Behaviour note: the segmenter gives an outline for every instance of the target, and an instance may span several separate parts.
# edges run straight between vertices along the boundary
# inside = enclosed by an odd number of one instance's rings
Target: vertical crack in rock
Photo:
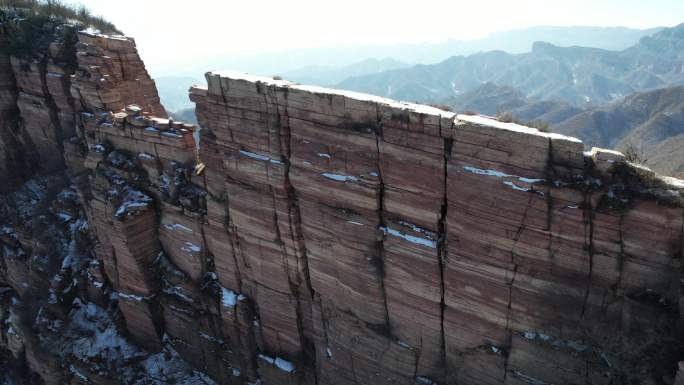
[[[384,219],[384,210],[385,204],[384,200],[385,190],[383,175],[381,156],[381,142],[383,138],[382,133],[382,121],[381,117],[380,106],[376,104],[377,113],[376,124],[374,133],[376,144],[376,167],[378,171],[379,186],[378,195],[378,218],[379,228],[385,228],[386,226]],[[387,335],[391,335],[391,327],[388,304],[385,283],[384,239],[384,235],[382,233],[378,247],[378,260],[376,266],[380,276],[380,288],[383,298],[385,313],[385,330]]]
[[[54,126],[55,136],[57,140],[56,144],[61,154],[65,153],[64,152],[63,142],[65,134],[61,122],[59,115],[59,109],[50,92],[47,82],[47,56],[38,62],[39,73],[41,85],[51,122]],[[43,135],[47,138],[51,137],[45,132],[45,127],[43,127]]]
[[[418,349],[415,349],[414,352],[415,359],[414,364],[413,378],[417,378],[418,377],[418,373],[421,355],[422,355],[423,347],[423,340],[422,335],[419,339],[419,345]]]
[[[449,138],[444,138],[443,167],[443,193],[441,209],[438,227],[438,262],[440,278],[440,317],[441,357],[444,372],[443,375],[445,379],[448,371],[446,346],[445,325],[445,312],[446,308],[445,299],[446,289],[444,273],[445,273],[446,263],[448,259],[447,250],[447,232],[448,198],[448,163],[451,157],[453,146],[453,139]]]
[[[286,247],[282,242],[276,209],[274,212],[276,223],[277,238],[281,243],[282,252],[284,257],[287,277],[291,292],[296,302],[296,320],[302,351],[302,361],[306,364],[310,364],[314,377],[314,383],[318,382],[316,371],[316,355],[314,343],[306,338],[307,333],[305,329],[303,305],[306,301],[301,298],[302,284],[304,283],[311,296],[310,300],[313,301],[313,293],[305,247],[297,248],[298,241],[303,239],[301,220],[296,192],[290,180],[292,138],[287,107],[287,100],[284,101],[284,110],[281,112],[281,106],[277,96],[277,87],[273,86],[272,91],[275,96],[272,101],[268,100],[267,93],[263,93],[267,105],[271,102],[275,105],[277,121],[276,126],[279,143],[280,154],[284,161],[284,181],[287,197],[288,216],[287,221],[293,247],[293,257],[296,263],[295,283],[292,279]],[[275,195],[272,190],[273,207],[276,208]]]
[[[513,296],[513,290],[519,266],[516,262],[515,257],[516,252],[515,251],[520,237],[526,226],[525,224],[527,219],[528,213],[532,205],[532,200],[535,199],[536,192],[531,190],[529,193],[529,197],[526,208],[523,214],[520,225],[513,239],[514,242],[510,254],[510,263],[513,267],[513,274],[510,281],[507,283],[508,289],[508,300],[506,314],[506,319],[507,345],[507,350],[509,354],[512,347],[513,333],[510,327]],[[504,365],[504,379],[506,377],[509,355],[506,355],[506,359]]]
[[[238,252],[242,257],[241,247],[240,249],[239,239],[236,234],[235,226],[232,219],[230,211],[230,198],[227,192],[225,192],[225,202],[223,206],[225,210],[225,214],[224,229],[230,242],[231,251],[236,273],[236,280],[238,287],[238,291],[242,293],[243,291],[243,280],[238,257]],[[245,263],[247,262],[242,258]]]
[[[552,234],[553,210],[553,200],[552,195],[550,190],[550,186],[552,182],[556,176],[554,171],[553,146],[553,141],[549,138],[548,145],[548,149],[547,160],[545,170],[546,204],[547,202],[547,218],[546,229],[549,233],[550,238],[550,247],[552,242]],[[548,248],[551,250],[551,247]]]
[[[588,302],[593,274],[594,245],[593,241],[594,233],[594,223],[593,219],[594,215],[594,208],[591,203],[591,192],[584,191],[584,195],[583,210],[585,226],[585,233],[588,226],[588,233],[589,237],[588,242],[585,246],[587,250],[589,258],[589,262],[588,273],[586,279],[585,292],[580,318],[581,322],[584,318]],[[586,235],[585,237],[585,243],[586,241]]]
[[[553,213],[554,207],[553,195],[552,192],[551,187],[557,176],[554,167],[555,163],[553,155],[554,152],[553,147],[553,141],[549,138],[547,161],[545,172],[546,201],[547,211],[547,218],[546,229],[548,232],[548,255],[549,261],[553,267],[555,258],[553,225],[554,217]]]
[[[231,243],[231,248],[233,252],[233,257],[236,268],[238,283],[240,292],[242,292],[242,282],[243,278],[240,269],[239,259],[243,263],[245,267],[249,268],[251,266],[245,257],[237,233],[237,229],[232,218],[230,207],[230,196],[226,191],[226,200],[225,204],[226,214],[226,218],[225,229],[229,236]],[[239,182],[229,177],[228,178],[233,183],[239,184]]]
[[[506,352],[505,356],[504,365],[504,383],[507,377],[509,361],[513,340],[513,332],[510,327],[511,316],[513,287],[517,276],[518,269],[518,265],[516,263],[513,267],[513,276],[508,284],[509,292],[509,296],[507,306],[506,320],[507,342]]]
[[[229,90],[230,84],[229,82],[225,82],[226,91],[225,89],[224,91],[224,86],[222,83],[219,88],[220,92],[224,105],[224,106],[228,106],[230,105],[226,96],[225,92]],[[231,127],[230,126],[227,128],[230,136],[230,142],[235,143],[236,143],[235,139],[233,135],[233,131]],[[225,110],[226,116],[226,120],[230,121],[231,117],[231,113],[230,110],[226,108]]]

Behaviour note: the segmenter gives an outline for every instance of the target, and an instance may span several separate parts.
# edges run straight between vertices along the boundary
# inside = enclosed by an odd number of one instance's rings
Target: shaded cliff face
[[[60,66],[65,98],[27,93],[35,76],[20,72],[19,59],[9,55],[1,80],[5,117],[21,116],[18,134],[6,140],[42,142],[68,170],[33,179],[22,187],[15,177],[13,191],[0,199],[2,258],[0,265],[0,347],[12,358],[6,368],[27,383],[342,384],[623,384],[673,377],[682,356],[679,303],[683,228],[682,181],[660,177],[627,163],[621,154],[599,149],[586,154],[580,141],[511,124],[368,96],[231,73],[207,73],[208,87],[190,89],[202,131],[198,154],[205,168],[197,168],[193,126],[168,120],[131,39],[75,32],[72,67]],[[24,114],[23,92],[48,105],[45,113]],[[73,130],[64,134],[60,118],[72,119]],[[54,136],[41,136],[34,127],[53,127]]]
[[[102,265],[116,259],[112,253],[101,259],[101,242],[87,216],[96,209],[89,207],[90,195],[82,196],[92,188],[89,176],[84,173],[88,151],[84,133],[88,121],[110,116],[106,109],[118,110],[133,102],[163,117],[165,113],[154,86],[138,56],[132,39],[77,32],[72,25],[19,18],[2,12],[0,21],[0,191],[0,303],[0,381],[19,384],[112,383],[212,383],[205,374],[193,370],[168,343],[160,352],[161,341],[153,352],[131,342],[114,284]],[[173,154],[174,159],[183,160],[181,154]],[[112,162],[117,163],[120,159],[112,155]]]

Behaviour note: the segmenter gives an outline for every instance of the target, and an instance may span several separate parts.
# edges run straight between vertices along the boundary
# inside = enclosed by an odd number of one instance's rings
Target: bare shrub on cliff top
[[[524,121],[519,119],[509,112],[499,112],[496,116],[497,120],[504,123],[513,123],[537,129],[542,132],[549,132],[549,123],[541,120],[536,120]]]
[[[102,17],[93,15],[84,5],[76,6],[65,3],[60,0],[0,0],[0,10],[8,10],[24,17],[43,17],[63,21],[75,21],[81,24],[85,27],[92,27],[99,30],[104,33],[113,33],[122,34],[113,24]]]
[[[630,162],[636,164],[642,165],[646,164],[648,160],[645,154],[645,151],[643,147],[643,144],[637,145],[634,142],[630,141],[624,145],[623,154],[625,155],[625,159]]]
[[[445,104],[433,103],[428,103],[429,106],[442,110],[451,112],[454,109],[450,106]]]

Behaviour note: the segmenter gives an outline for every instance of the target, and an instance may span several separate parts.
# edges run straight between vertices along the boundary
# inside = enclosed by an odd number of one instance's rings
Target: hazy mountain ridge
[[[208,69],[232,69],[267,76],[295,71],[310,66],[344,67],[371,58],[391,58],[398,61],[413,64],[430,64],[439,62],[455,55],[468,55],[480,52],[495,50],[504,50],[513,54],[529,52],[533,42],[542,40],[563,46],[577,45],[617,50],[628,48],[637,42],[641,37],[650,35],[663,28],[633,29],[622,27],[567,26],[538,26],[528,28],[497,32],[482,38],[464,41],[452,39],[440,42],[427,42],[381,45],[305,48],[276,52],[269,52],[247,55],[221,54],[187,62],[168,63],[169,67],[151,71],[158,76],[168,76],[193,75],[204,72]]]
[[[194,84],[203,83],[204,79],[197,79],[195,75],[213,68],[227,68],[267,76],[279,75],[286,79],[304,84],[329,86],[340,83],[346,79],[371,75],[381,76],[389,71],[407,68],[418,63],[425,65],[447,60],[455,55],[484,55],[480,61],[495,61],[507,53],[502,52],[492,55],[489,51],[504,50],[509,54],[529,52],[535,41],[543,40],[558,45],[581,45],[609,49],[622,49],[632,46],[640,39],[662,29],[656,28],[641,30],[618,27],[562,27],[542,26],[494,33],[484,38],[470,41],[449,40],[438,43],[419,43],[373,46],[330,47],[302,49],[253,55],[221,55],[190,63],[172,63],[175,67],[160,70],[156,78],[161,98],[171,112],[192,106],[187,97],[187,89]],[[438,75],[427,90],[413,84],[404,88],[401,83],[408,81],[400,76],[390,93],[396,93],[400,99],[433,98],[442,87]],[[460,88],[478,86],[479,82],[465,82]],[[416,77],[418,82],[430,75]],[[419,65],[413,68],[423,68]]]
[[[684,83],[684,24],[675,27],[664,29],[651,36],[641,38],[636,45],[621,51],[611,51],[603,49],[576,46],[570,47],[560,47],[547,42],[535,42],[530,53],[512,54],[500,51],[494,51],[466,56],[455,56],[434,65],[419,65],[406,69],[400,69],[379,74],[351,78],[339,83],[336,87],[410,101],[442,101],[473,89],[483,83],[490,82],[516,88],[527,97],[540,100],[559,100],[578,106],[591,106],[615,100],[634,92]]]
[[[378,73],[390,70],[406,68],[411,65],[389,57],[381,59],[370,58],[352,64],[340,67],[336,66],[309,66],[299,69],[278,74],[291,81],[303,84],[312,84],[325,86],[337,83],[347,78],[357,76],[361,76],[374,73]]]

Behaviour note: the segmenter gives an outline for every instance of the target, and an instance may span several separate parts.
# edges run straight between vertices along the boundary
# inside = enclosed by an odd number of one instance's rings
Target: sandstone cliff
[[[47,34],[44,56],[35,59],[8,54],[0,57],[2,182],[11,193],[1,196],[0,347],[12,357],[7,367],[28,383],[65,384],[167,383],[272,384],[595,384],[674,383],[678,360],[682,358],[680,302],[684,183],[628,163],[620,153],[597,149],[586,154],[580,141],[482,117],[457,115],[437,109],[358,94],[233,73],[209,72],[206,88],[191,88],[201,132],[198,154],[205,167],[196,169],[196,127],[168,120],[131,39],[68,30],[64,25]],[[17,26],[4,23],[2,39],[14,39]],[[22,166],[39,176],[22,185],[28,175],[16,169]]]

